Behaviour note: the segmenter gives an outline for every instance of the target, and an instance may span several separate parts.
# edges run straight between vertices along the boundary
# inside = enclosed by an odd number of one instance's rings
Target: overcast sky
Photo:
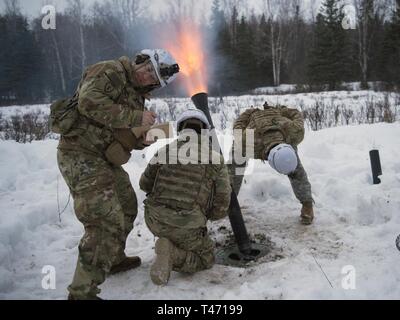
[[[19,0],[20,5],[23,13],[27,14],[31,16],[38,16],[40,13],[42,7],[46,4],[54,4],[57,11],[60,10],[60,11],[64,10],[67,5],[68,1],[66,0]],[[168,4],[168,0],[154,0],[150,1],[142,1],[148,7],[151,14],[159,15],[163,10],[167,8]],[[196,0],[197,3],[201,2],[206,9],[210,8],[212,0]],[[86,8],[91,6],[96,0],[85,0],[83,2]],[[4,0],[0,0],[0,10],[4,10]],[[96,1],[101,3],[105,0],[98,0]]]
[[[32,17],[33,16],[37,17],[40,13],[43,6],[47,4],[51,4],[55,5],[57,11],[63,11],[67,5],[68,1],[66,0],[19,0],[20,5],[23,13],[27,14]],[[144,1],[151,11],[152,14],[158,15],[161,10],[165,7],[168,0],[152,0],[151,4],[147,4],[147,1]],[[96,0],[84,0],[83,2],[86,8],[91,6]],[[4,4],[4,0],[0,0],[0,10],[4,10],[5,5]],[[103,0],[97,0],[99,3],[103,2]],[[208,3],[208,0],[201,0]]]
[[[64,10],[68,2],[67,0],[19,0],[23,13],[27,14],[31,17],[36,17],[40,15],[41,8],[46,4],[54,4],[58,12]],[[168,4],[170,0],[155,0],[147,1],[143,0],[143,2],[148,9],[149,13],[156,17],[158,16],[168,9]],[[260,13],[262,9],[262,4],[263,0],[241,0],[242,4],[246,7],[246,12],[242,13],[249,14],[253,9],[256,13]],[[199,12],[202,11],[207,17],[210,11],[212,0],[192,0],[194,5]],[[315,9],[318,9],[321,0],[303,0],[303,6],[302,6],[306,16],[309,16],[310,3],[314,2]],[[86,8],[91,6],[96,0],[83,0]],[[0,0],[0,11],[4,10],[4,0]],[[182,2],[186,5],[190,5],[190,0]],[[97,0],[99,2],[102,2],[106,0]],[[223,0],[220,1],[222,4]]]
[[[59,9],[64,9],[65,5],[67,1],[65,0],[55,0],[51,1],[37,0],[19,0],[19,2],[23,12],[30,15],[38,15],[40,12],[41,8],[44,4],[51,3],[55,4],[56,8]],[[1,0],[1,8],[4,9],[4,2],[5,1]],[[91,3],[95,2],[92,0],[85,0],[85,2]]]

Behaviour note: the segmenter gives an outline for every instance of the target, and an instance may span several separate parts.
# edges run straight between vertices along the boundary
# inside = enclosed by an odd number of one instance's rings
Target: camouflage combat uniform
[[[133,70],[129,58],[123,57],[117,60],[101,62],[87,68],[77,89],[78,101],[79,119],[71,133],[66,136],[61,136],[58,148],[58,162],[59,168],[73,196],[75,212],[78,219],[84,225],[85,233],[79,244],[79,255],[76,269],[72,283],[68,289],[75,298],[95,297],[100,291],[97,286],[104,282],[106,274],[125,257],[124,251],[126,238],[132,229],[137,213],[137,200],[128,175],[121,166],[114,165],[107,161],[104,154],[106,149],[114,140],[114,129],[141,126],[144,105],[144,98],[135,91],[131,78]]]
[[[246,137],[244,129],[254,129],[254,158],[259,159],[264,161],[269,151],[275,146],[282,143],[290,144],[297,151],[297,146],[304,140],[304,121],[302,115],[298,110],[285,107],[268,107],[263,110],[252,108],[247,110],[241,114],[234,124],[234,129],[243,129],[242,142],[243,153],[246,147]],[[298,156],[298,166],[295,171],[288,176],[296,198],[302,203],[312,202],[311,186],[306,173]],[[229,166],[230,175],[233,182],[234,191],[238,194],[243,180],[243,175],[236,174],[236,168],[240,167],[244,169],[247,165],[247,162],[240,165],[235,164]]]
[[[214,252],[213,243],[208,234],[206,225],[208,220],[217,220],[226,216],[230,202],[231,190],[228,171],[221,156],[212,151],[208,145],[203,147],[200,143],[193,144],[193,150],[200,150],[197,152],[213,152],[221,164],[198,164],[200,157],[193,156],[192,162],[188,164],[182,164],[177,160],[176,151],[185,142],[176,140],[162,149],[157,154],[158,159],[165,157],[169,164],[159,164],[150,162],[140,180],[140,188],[148,194],[145,202],[145,222],[153,234],[161,238],[168,238],[179,250],[175,251],[172,270],[180,272],[193,273],[205,269],[211,268],[214,263]]]

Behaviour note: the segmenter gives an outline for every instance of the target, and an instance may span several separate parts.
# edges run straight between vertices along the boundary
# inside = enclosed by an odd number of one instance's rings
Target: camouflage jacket
[[[131,62],[128,57],[121,57],[120,59],[100,62],[87,68],[84,73],[77,89],[78,99],[78,110],[80,114],[79,120],[75,128],[76,135],[66,137],[62,136],[59,145],[59,149],[74,150],[78,150],[84,152],[98,154],[103,154],[108,145],[113,141],[113,129],[137,127],[141,125],[145,99],[135,91],[132,80],[133,71]]]
[[[161,149],[150,162],[140,180],[140,188],[147,193],[146,206],[163,207],[162,211],[158,209],[159,215],[156,219],[168,224],[188,228],[204,227],[208,219],[217,220],[226,216],[229,208],[231,193],[231,187],[227,168],[223,161],[223,157],[211,149],[210,145],[203,146],[200,142],[194,143],[175,140],[175,141]],[[213,164],[200,164],[202,157],[208,153],[208,159],[214,159]],[[190,147],[190,157],[181,158],[181,154],[186,152]],[[156,163],[156,159],[164,164]]]
[[[276,145],[282,143],[286,143],[295,147],[303,141],[304,137],[304,121],[301,112],[296,109],[293,109],[285,107],[269,107],[264,110],[253,108],[247,110],[241,114],[234,124],[234,129],[239,129],[243,130],[242,141],[244,150],[246,142],[245,129],[254,129],[254,158],[264,160],[267,153]]]

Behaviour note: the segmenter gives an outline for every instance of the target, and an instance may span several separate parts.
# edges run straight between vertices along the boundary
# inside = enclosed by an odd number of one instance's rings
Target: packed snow
[[[110,299],[384,299],[400,299],[400,274],[398,270],[400,254],[395,245],[395,240],[400,231],[400,150],[399,146],[400,126],[397,122],[392,124],[354,125],[314,131],[307,130],[304,142],[299,146],[299,153],[312,185],[316,217],[314,225],[305,227],[299,223],[300,205],[294,196],[287,178],[276,173],[265,162],[253,161],[239,196],[247,229],[253,238],[265,237],[272,245],[271,254],[246,268],[240,268],[216,265],[211,269],[192,275],[173,273],[168,286],[158,288],[150,281],[149,270],[154,258],[154,238],[144,223],[142,202],[145,196],[138,186],[138,180],[152,152],[164,142],[160,142],[146,153],[135,152],[129,163],[124,167],[129,174],[138,197],[139,213],[127,242],[126,255],[139,255],[143,260],[140,268],[110,277],[102,286],[101,298]],[[84,229],[73,213],[73,201],[57,167],[56,156],[57,140],[46,140],[24,145],[2,140],[0,145],[0,299],[66,299],[66,288],[72,279],[78,253],[77,248]],[[222,142],[225,134],[229,146],[229,133],[236,113],[252,105],[258,105],[266,99],[272,103],[279,98],[281,102],[295,106],[297,98],[307,99],[311,94],[279,96],[251,96],[226,98],[224,102],[228,106],[226,114],[212,114]],[[379,149],[383,172],[381,185],[372,185],[369,154],[370,149]],[[220,244],[230,237],[229,220],[209,224],[211,236]],[[45,266],[54,266],[56,273],[56,289],[42,289],[42,281],[46,274]],[[157,98],[148,105],[160,112],[160,116],[168,120],[168,104]],[[343,94],[343,102],[355,105],[361,96],[380,93],[362,92]],[[190,100],[178,99],[175,113],[190,105]],[[35,108],[46,110],[47,106],[34,106],[20,110]],[[321,98],[331,99],[328,93],[320,93]],[[11,107],[0,111],[13,111]],[[354,281],[347,282],[355,274]]]

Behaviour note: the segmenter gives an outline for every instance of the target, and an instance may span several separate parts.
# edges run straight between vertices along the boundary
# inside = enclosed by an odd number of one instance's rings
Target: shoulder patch
[[[125,82],[122,80],[120,75],[115,71],[111,69],[109,69],[105,71],[106,76],[108,77],[111,82],[112,85],[116,88],[122,88],[124,85],[125,87]]]
[[[104,93],[109,94],[114,90],[114,88],[110,82],[107,82],[105,85],[104,89]]]

